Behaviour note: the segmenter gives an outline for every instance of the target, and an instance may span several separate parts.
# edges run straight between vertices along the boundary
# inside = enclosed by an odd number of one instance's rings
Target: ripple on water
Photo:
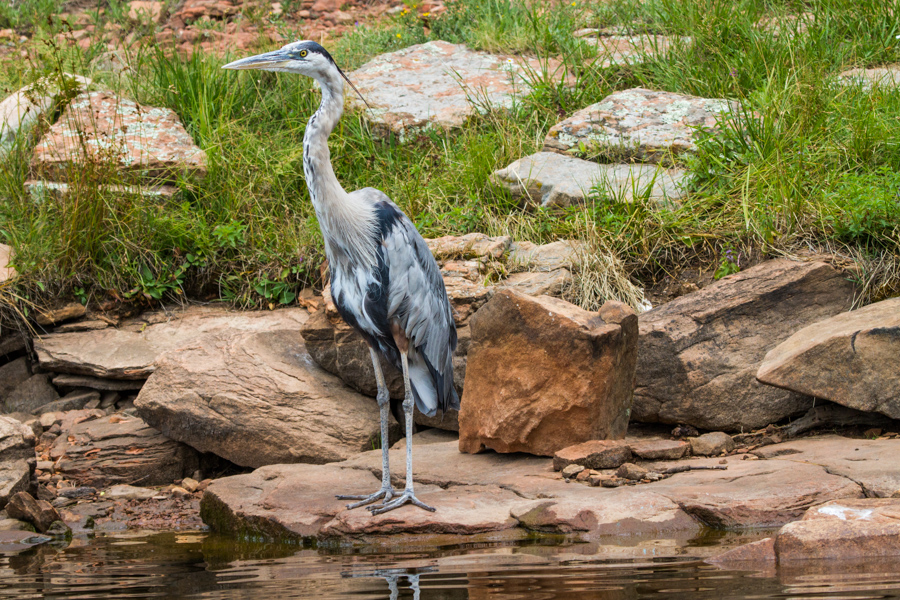
[[[575,599],[628,600],[645,598],[708,599],[828,598],[833,599],[900,598],[900,580],[895,561],[794,565],[764,572],[725,571],[700,562],[699,558],[748,539],[734,536],[709,536],[692,540],[612,540],[607,544],[530,544],[444,548],[439,551],[379,553],[358,548],[327,552],[274,544],[242,543],[199,532],[152,534],[130,532],[124,535],[75,540],[70,544],[46,544],[0,552],[0,598],[69,598],[102,599],[125,598],[281,599],[312,598],[316,600],[384,598],[459,599]]]

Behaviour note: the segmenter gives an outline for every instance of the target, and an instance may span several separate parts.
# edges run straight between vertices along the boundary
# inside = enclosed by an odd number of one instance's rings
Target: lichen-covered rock
[[[699,129],[716,130],[719,119],[730,112],[738,114],[740,104],[722,99],[711,99],[640,88],[634,88],[613,93],[601,101],[578,111],[570,117],[551,127],[544,143],[544,152],[556,152],[578,156],[606,155],[629,160],[670,163],[680,155],[695,151]]]
[[[5,153],[13,144],[16,138],[23,132],[30,130],[38,120],[55,106],[59,102],[76,94],[91,84],[91,80],[77,75],[64,73],[59,77],[45,77],[32,84],[24,87],[0,102],[0,154]]]
[[[511,195],[524,203],[532,205],[566,207],[583,203],[594,188],[613,199],[628,202],[633,201],[636,192],[663,204],[680,199],[685,193],[682,184],[687,173],[681,169],[665,169],[657,165],[639,164],[601,164],[551,152],[540,152],[515,161],[505,168],[494,172],[490,178],[492,184],[507,190]]]
[[[460,451],[472,453],[489,448],[501,453],[522,452],[550,456],[563,448],[590,440],[623,438],[626,431],[634,382],[634,367],[637,351],[637,316],[623,303],[607,302],[597,314],[583,310],[562,300],[546,296],[530,297],[508,290],[499,291],[471,320],[472,341],[467,360],[466,378],[460,412]]]
[[[403,139],[413,137],[416,132],[433,128],[444,129],[459,127],[478,110],[511,107],[516,95],[527,93],[530,88],[526,75],[529,70],[541,72],[546,68],[552,81],[559,81],[564,73],[559,61],[551,58],[542,60],[472,51],[464,46],[441,41],[432,41],[375,57],[348,76],[369,104],[369,108],[348,88],[348,103],[364,112],[380,131],[397,133]]]
[[[665,36],[649,35],[629,35],[625,32],[602,30],[585,29],[575,33],[577,38],[598,48],[598,59],[597,66],[606,67],[618,65],[632,65],[639,64],[648,59],[654,59],[666,54],[674,44],[688,44],[692,41],[690,37],[673,38]]]
[[[879,302],[854,311],[839,314],[801,329],[766,354],[757,374],[758,381],[796,392],[827,400],[865,412],[878,412],[894,419],[900,419],[900,373],[897,368],[900,355],[900,297]]]
[[[39,179],[66,183],[71,175],[83,169],[86,161],[96,162],[109,165],[133,183],[158,183],[175,180],[179,176],[202,178],[206,172],[206,154],[192,141],[174,111],[166,108],[146,107],[107,92],[91,92],[76,96],[34,150],[31,169]]]

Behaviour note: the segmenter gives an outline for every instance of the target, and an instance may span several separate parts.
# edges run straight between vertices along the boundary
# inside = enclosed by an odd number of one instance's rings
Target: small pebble
[[[565,467],[562,471],[562,475],[566,478],[570,478],[575,476],[582,472],[586,468],[581,465],[576,464],[572,464]]]

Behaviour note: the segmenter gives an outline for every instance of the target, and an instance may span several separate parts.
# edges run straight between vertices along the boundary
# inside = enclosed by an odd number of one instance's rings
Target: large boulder
[[[436,40],[377,56],[348,75],[365,98],[365,103],[354,94],[348,94],[348,103],[363,111],[381,133],[393,132],[403,139],[414,139],[422,130],[458,128],[481,108],[510,108],[517,96],[527,93],[530,88],[527,72],[547,72],[552,81],[560,81],[565,73],[558,60],[551,58],[543,60],[473,51],[462,45]]]
[[[260,332],[227,332],[199,337],[188,346],[165,354],[157,360],[157,369],[144,386],[135,402],[139,415],[170,438],[184,442],[203,452],[210,452],[243,466],[257,467],[275,463],[324,463],[343,460],[356,453],[372,448],[379,436],[379,411],[374,401],[349,389],[336,377],[325,372],[313,362],[296,327]]]
[[[616,92],[597,103],[582,109],[550,128],[544,143],[544,152],[557,152],[578,156],[585,155],[592,156],[601,155],[614,156],[618,159],[670,163],[682,155],[696,150],[696,140],[703,130],[716,130],[720,119],[730,113],[738,114],[740,104],[722,99],[711,99],[640,88],[635,88]]]
[[[34,453],[35,437],[33,432],[29,427],[10,417],[0,416],[0,510],[4,507],[12,495],[22,491],[26,491],[30,485],[31,475],[34,469]]]
[[[191,344],[197,337],[222,331],[263,331],[287,328],[298,329],[308,316],[304,309],[295,308],[272,311],[236,311],[221,307],[189,306],[185,309],[146,313],[139,318],[123,321],[119,327],[99,330],[47,335],[35,340],[35,350],[41,367],[45,370],[111,379],[144,380],[154,371],[156,358],[165,352]]]
[[[103,415],[98,411],[92,415],[86,414],[79,419],[62,419],[62,432],[49,450],[49,459],[55,462],[55,472],[78,485],[100,488],[117,484],[137,484],[145,486],[166,485],[192,474],[199,466],[199,456],[193,448],[170,439],[137,417],[123,414]]]
[[[846,276],[827,264],[819,262],[796,262],[778,258],[724,278],[705,288],[643,313],[640,318],[640,348],[632,420],[645,422],[682,423],[710,430],[734,430],[758,428],[810,409],[813,399],[800,394],[760,384],[755,376],[767,352],[801,328],[845,311],[851,306],[855,289]]]
[[[805,327],[768,352],[757,373],[759,381],[792,391],[828,400],[861,411],[878,412],[894,419],[900,419],[900,376],[897,369],[900,358],[900,298],[893,298],[850,312],[843,313]]]
[[[655,164],[599,164],[595,162],[544,151],[517,160],[506,167],[495,171],[490,178],[493,184],[509,192],[511,196],[524,204],[546,207],[550,206],[565,207],[583,204],[595,187],[613,199],[633,202],[636,190],[639,195],[646,193],[650,199],[665,204],[683,197],[685,193],[683,182],[686,176],[686,170],[673,168],[667,169]]]
[[[607,302],[598,313],[588,312],[562,300],[546,296],[529,297],[507,289],[498,293],[471,319],[472,336],[460,413],[460,451],[474,453],[489,447],[499,452],[525,452],[548,456],[563,448],[589,440],[623,438],[626,432],[632,396],[637,348],[637,315],[623,303]]]

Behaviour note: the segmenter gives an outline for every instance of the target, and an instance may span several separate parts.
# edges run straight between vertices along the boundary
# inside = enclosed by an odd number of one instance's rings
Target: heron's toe
[[[422,502],[416,498],[412,490],[407,489],[395,499],[389,502],[386,502],[379,506],[372,506],[367,509],[374,515],[382,514],[400,507],[408,503],[412,504],[418,507],[434,513],[436,509]]]
[[[383,498],[382,505],[390,501],[398,493],[393,488],[387,487],[388,488],[382,487],[380,490],[370,495],[337,495],[336,498],[340,500],[357,500],[359,501],[347,505],[347,509],[353,509],[373,503],[379,499]]]

